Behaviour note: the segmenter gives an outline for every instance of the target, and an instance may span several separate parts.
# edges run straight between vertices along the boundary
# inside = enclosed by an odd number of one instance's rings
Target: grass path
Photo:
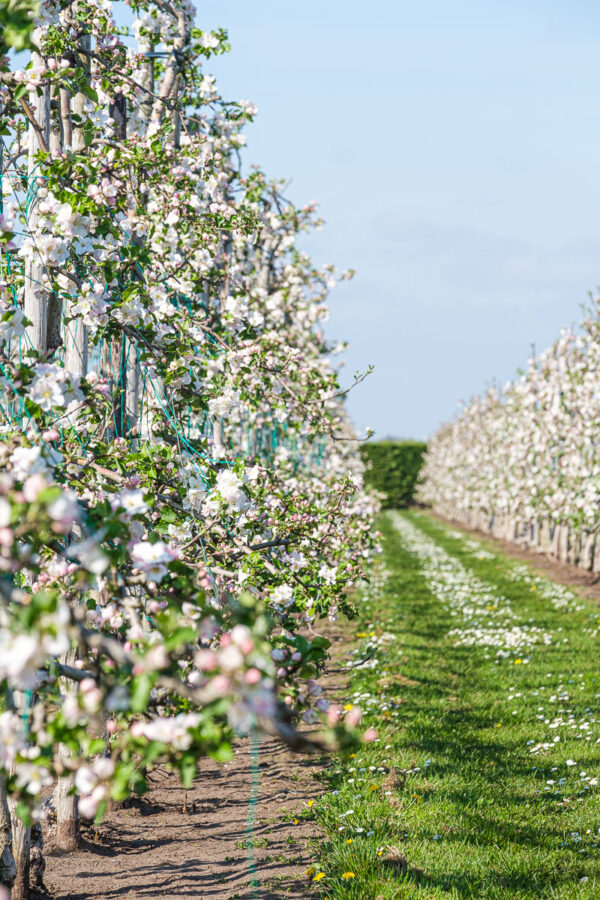
[[[307,875],[320,897],[364,900],[386,898],[600,898],[600,722],[596,720],[600,700],[599,607],[534,574],[532,570],[419,512],[390,513],[383,521],[385,577],[361,605],[357,636],[362,637],[357,659],[367,659],[352,675],[344,706],[360,706],[366,723],[378,729],[379,740],[327,770],[326,793],[305,811],[319,820],[328,837],[316,847],[319,861]]]

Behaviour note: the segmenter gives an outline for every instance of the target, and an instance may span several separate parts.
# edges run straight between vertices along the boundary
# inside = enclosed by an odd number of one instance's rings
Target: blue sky
[[[600,102],[598,62],[600,10],[588,0],[453,0],[406,0],[270,2],[263,0],[204,0],[199,6],[199,27],[227,27],[233,53],[207,64],[228,99],[251,99],[259,106],[259,117],[248,132],[247,163],[260,163],[269,174],[292,179],[287,194],[299,204],[318,197],[327,226],[306,244],[315,260],[357,269],[355,282],[339,285],[331,295],[330,335],[351,341],[346,375],[373,362],[376,370],[351,396],[348,405],[358,427],[373,426],[378,436],[425,437],[456,411],[457,403],[496,379],[502,383],[526,360],[532,341],[540,349],[552,343],[562,325],[578,321],[588,293],[600,285]]]

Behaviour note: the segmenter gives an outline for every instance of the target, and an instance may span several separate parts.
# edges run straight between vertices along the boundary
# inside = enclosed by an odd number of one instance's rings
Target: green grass
[[[357,633],[371,635],[362,639],[359,658],[369,644],[375,648],[377,667],[354,670],[343,702],[360,706],[365,712],[363,723],[377,727],[380,739],[348,759],[336,760],[325,772],[326,792],[307,813],[316,817],[327,836],[314,845],[318,860],[311,878],[324,874],[312,887],[323,897],[365,900],[383,898],[600,898],[600,789],[588,780],[600,775],[600,724],[594,721],[599,705],[598,608],[579,597],[571,598],[568,609],[557,609],[541,595],[543,583],[483,542],[475,546],[420,512],[401,513],[510,604],[518,623],[534,624],[552,635],[552,643],[498,658],[494,648],[457,646],[447,632],[462,625],[433,594],[418,560],[407,551],[389,516],[383,520],[384,562],[389,575],[382,589],[363,604]],[[549,728],[558,716],[567,724]],[[531,753],[543,741],[551,746]]]

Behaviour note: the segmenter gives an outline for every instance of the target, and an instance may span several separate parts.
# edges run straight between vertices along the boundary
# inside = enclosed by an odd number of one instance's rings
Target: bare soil
[[[260,774],[254,825],[248,826],[252,781],[250,740],[237,743],[233,761],[220,765],[209,759],[201,760],[200,774],[191,789],[185,792],[176,774],[159,767],[149,776],[149,792],[108,813],[101,826],[87,825],[82,831],[81,849],[65,855],[54,847],[52,825],[46,830],[45,845],[46,868],[44,876],[45,900],[129,900],[133,898],[193,898],[199,900],[271,900],[308,897],[312,894],[310,877],[305,874],[313,856],[310,844],[320,838],[315,822],[296,816],[307,811],[307,803],[322,791],[318,776],[330,758],[291,752],[273,739],[260,742],[258,765]],[[334,643],[332,669],[323,682],[329,695],[337,693],[346,677],[340,670],[348,651],[348,625],[329,629],[327,635]]]
[[[434,513],[430,510],[426,510],[427,514],[443,524],[485,540],[497,549],[513,559],[519,560],[528,565],[539,574],[564,586],[577,589],[579,593],[589,599],[600,602],[600,578],[597,573],[588,572],[573,565],[555,560],[545,554],[532,549],[523,547],[515,543],[494,537],[485,532],[468,527],[463,524],[446,518]]]

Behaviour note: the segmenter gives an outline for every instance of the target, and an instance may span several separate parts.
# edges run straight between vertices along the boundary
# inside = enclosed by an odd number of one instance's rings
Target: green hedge
[[[367,483],[376,489],[385,492],[387,498],[383,503],[383,508],[400,508],[412,504],[417,481],[423,462],[423,456],[427,446],[426,443],[414,441],[393,442],[389,441],[361,444],[361,454],[367,466],[365,477]]]

